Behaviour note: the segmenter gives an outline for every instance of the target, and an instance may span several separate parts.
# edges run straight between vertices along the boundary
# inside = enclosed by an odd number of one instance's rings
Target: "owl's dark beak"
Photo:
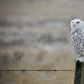
[[[73,25],[74,27],[76,26],[74,25]]]

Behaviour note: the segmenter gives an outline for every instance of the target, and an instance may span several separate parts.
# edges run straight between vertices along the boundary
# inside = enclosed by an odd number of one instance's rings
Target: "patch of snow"
[[[55,50],[55,47],[47,45],[43,46],[43,49],[47,51],[52,52]]]

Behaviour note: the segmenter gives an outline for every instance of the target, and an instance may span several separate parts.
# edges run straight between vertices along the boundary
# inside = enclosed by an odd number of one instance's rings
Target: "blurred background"
[[[37,69],[44,70],[52,70],[56,69],[63,70],[74,70],[75,64],[75,59],[76,57],[72,48],[70,40],[70,33],[71,29],[70,28],[70,24],[69,24],[71,20],[76,18],[80,18],[84,20],[84,1],[82,0],[0,0],[0,70],[7,70],[7,69],[12,70],[24,70],[22,69],[29,70],[39,70]],[[72,72],[51,72],[53,71],[47,72],[48,71],[40,72],[28,72],[30,71],[23,72],[19,71],[13,72],[12,71],[8,72],[2,72],[0,71],[0,84],[73,84],[74,82],[74,71]]]

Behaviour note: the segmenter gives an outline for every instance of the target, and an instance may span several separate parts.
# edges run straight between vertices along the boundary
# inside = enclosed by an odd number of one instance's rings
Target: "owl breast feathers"
[[[71,43],[76,54],[78,58],[84,57],[84,29],[83,31],[79,29],[77,29],[71,32]]]

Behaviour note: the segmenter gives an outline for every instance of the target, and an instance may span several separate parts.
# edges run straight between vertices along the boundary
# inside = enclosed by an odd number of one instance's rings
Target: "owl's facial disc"
[[[80,23],[78,20],[77,22],[73,24],[73,27],[81,26],[79,25]]]
[[[83,20],[79,19],[75,19],[70,22],[71,28],[72,29],[84,28],[84,24]]]

